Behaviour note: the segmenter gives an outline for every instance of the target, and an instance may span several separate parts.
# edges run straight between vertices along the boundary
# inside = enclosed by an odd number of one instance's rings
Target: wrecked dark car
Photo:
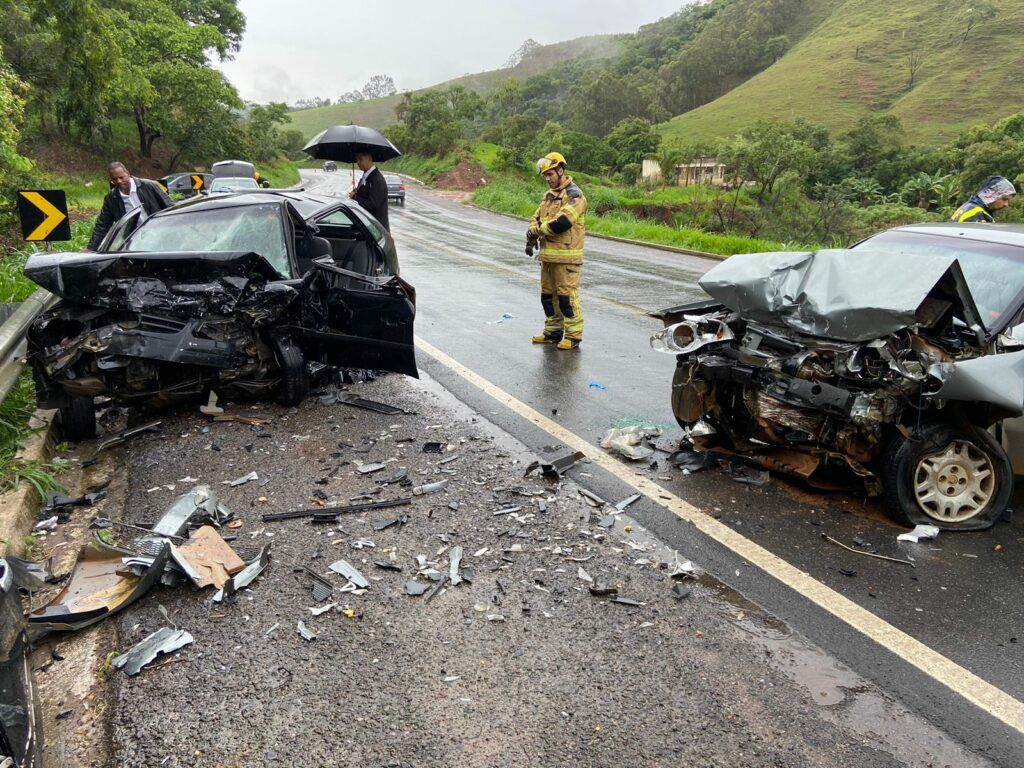
[[[969,530],[989,527],[1004,515],[1013,487],[1013,466],[1000,440],[1004,425],[1016,424],[1024,409],[1024,330],[1019,328],[1024,308],[1024,226],[938,224],[895,228],[843,250],[749,254],[732,257],[706,273],[698,283],[712,299],[658,311],[666,327],[651,338],[652,348],[678,357],[671,393],[674,414],[698,449],[745,458],[765,468],[796,476],[823,490],[861,485],[872,495],[882,495],[888,512],[899,522]]]
[[[0,558],[0,765],[22,768],[34,768],[42,765],[40,753],[41,735],[41,711],[36,695],[28,654],[28,640],[18,587],[21,586],[15,572],[16,563]]]
[[[417,377],[413,334],[415,291],[399,277],[398,257],[390,234],[375,220],[351,201],[299,192],[268,191],[193,198],[138,222],[139,210],[127,215],[111,229],[97,253],[33,254],[25,266],[26,276],[61,299],[34,323],[28,335],[29,355],[41,407],[60,408],[67,437],[82,440],[96,434],[94,398],[104,396],[121,405],[156,405],[199,396],[215,389],[222,397],[273,396],[282,404],[297,404],[309,393],[311,368],[338,367],[390,371]]]

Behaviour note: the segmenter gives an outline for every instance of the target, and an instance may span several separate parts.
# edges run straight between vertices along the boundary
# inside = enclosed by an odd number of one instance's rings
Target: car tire
[[[304,355],[301,349],[294,345],[288,340],[274,340],[273,345],[276,359],[280,368],[281,378],[276,394],[277,403],[287,406],[295,406],[305,400],[309,393],[310,385],[309,369]]]
[[[886,511],[896,521],[909,527],[920,524],[934,525],[944,530],[981,530],[989,528],[1002,517],[1012,495],[1014,480],[1010,460],[1002,447],[987,431],[971,425],[961,427],[944,424],[934,424],[924,428],[916,440],[907,440],[898,435],[883,453],[881,471]]]
[[[71,396],[69,404],[59,409],[62,435],[70,442],[77,442],[95,438],[97,433],[97,424],[94,400],[91,396]]]

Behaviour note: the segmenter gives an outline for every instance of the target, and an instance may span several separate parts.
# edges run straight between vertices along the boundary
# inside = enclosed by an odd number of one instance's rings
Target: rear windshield
[[[122,250],[132,252],[254,252],[264,257],[282,277],[290,276],[284,223],[278,204],[239,206],[184,212],[147,219],[132,235]]]
[[[398,176],[391,174],[385,174],[385,178],[388,184],[402,184],[402,179]]]
[[[900,252],[954,257],[958,260],[985,324],[990,327],[1014,304],[1024,289],[1024,248],[1016,246],[965,238],[896,230],[891,230],[875,236],[855,246],[855,250],[867,250],[891,252],[896,258]]]

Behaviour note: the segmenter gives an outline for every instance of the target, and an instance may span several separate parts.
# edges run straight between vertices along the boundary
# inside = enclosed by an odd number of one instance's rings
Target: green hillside
[[[554,45],[546,45],[536,48],[515,67],[465,75],[432,87],[442,88],[452,85],[462,85],[482,93],[508,77],[523,79],[546,71],[568,60],[598,60],[615,56],[620,50],[619,35],[596,35],[577,38]],[[353,123],[380,128],[395,122],[395,110],[401,99],[401,94],[365,101],[290,112],[293,127],[310,136],[332,125]]]
[[[806,118],[839,133],[870,112],[888,112],[900,117],[910,142],[933,144],[945,141],[964,128],[979,123],[991,123],[1024,107],[1024,61],[1019,44],[1024,32],[1024,4],[1017,0],[981,0],[973,5],[977,25],[967,31],[966,10],[970,4],[955,5],[935,0],[919,0],[913,3],[879,3],[875,0],[845,0],[815,29],[772,66],[708,104],[678,116],[661,126],[665,139],[674,144],[703,142],[729,135],[758,118]],[[979,10],[988,7],[996,13],[987,19]]]

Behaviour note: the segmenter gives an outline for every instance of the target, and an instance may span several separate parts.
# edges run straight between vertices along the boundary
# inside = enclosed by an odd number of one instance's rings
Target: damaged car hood
[[[261,286],[282,278],[266,259],[254,252],[218,252],[196,253],[166,252],[133,253],[82,253],[34,254],[27,261],[24,272],[29,279],[57,296],[75,303],[133,312],[161,310],[192,316],[215,312],[230,313],[252,285]],[[280,285],[285,293],[295,293],[288,286]]]
[[[735,255],[709,271],[698,281],[703,290],[748,320],[770,326],[781,326],[804,334],[849,342],[862,342],[883,337],[908,327],[932,325],[950,311],[968,326],[983,333],[984,325],[956,258],[919,254],[899,254],[900,280],[886,279],[892,272],[894,256],[887,253],[844,250],[823,250],[815,252],[782,252]]]

